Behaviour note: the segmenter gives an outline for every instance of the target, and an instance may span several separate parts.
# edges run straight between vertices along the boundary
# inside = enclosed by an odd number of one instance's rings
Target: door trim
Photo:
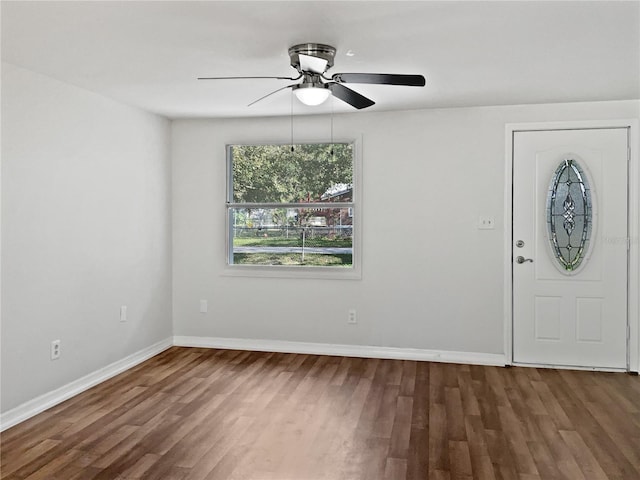
[[[609,120],[558,122],[510,123],[505,125],[505,176],[504,209],[504,339],[505,364],[514,366],[513,355],[513,280],[512,276],[513,238],[513,143],[514,133],[529,131],[627,128],[629,132],[628,139],[629,156],[628,171],[628,226],[629,248],[627,272],[628,276],[627,315],[628,320],[627,347],[627,371],[636,373],[640,372],[640,207],[640,179],[639,156],[640,142],[638,129],[639,125],[638,119]],[[548,368],[555,368],[551,365],[539,365]]]

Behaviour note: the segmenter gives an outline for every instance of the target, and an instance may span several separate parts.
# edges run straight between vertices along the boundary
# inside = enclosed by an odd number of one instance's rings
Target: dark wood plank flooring
[[[623,374],[474,366],[420,362],[218,350],[175,347],[122,374],[2,433],[0,479],[103,480],[133,479],[370,480],[430,479],[435,480],[502,479],[535,480],[640,479],[640,378]]]

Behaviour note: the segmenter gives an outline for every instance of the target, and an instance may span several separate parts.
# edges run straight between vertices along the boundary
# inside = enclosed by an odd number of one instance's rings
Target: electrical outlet
[[[354,309],[350,309],[348,310],[348,314],[347,323],[350,324],[355,324],[357,323],[356,310]]]
[[[120,322],[126,322],[127,320],[127,307],[128,306],[124,305],[120,307]]]
[[[51,360],[56,360],[60,358],[61,352],[61,340],[58,339],[51,342],[51,351],[50,349],[51,356]]]
[[[478,229],[494,229],[495,227],[495,218],[490,216],[481,216],[478,220]]]

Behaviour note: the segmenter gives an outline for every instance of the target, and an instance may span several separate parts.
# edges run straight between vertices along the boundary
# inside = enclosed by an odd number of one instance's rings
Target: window
[[[587,254],[589,246],[593,221],[592,216],[592,194],[586,174],[575,159],[564,159],[557,168],[552,178],[547,197],[547,224],[552,251],[563,273],[570,274],[576,271]]]
[[[228,192],[227,196],[228,242],[228,264],[233,266],[287,270],[344,270],[354,270],[354,146],[350,143],[292,145],[234,145],[228,147]]]

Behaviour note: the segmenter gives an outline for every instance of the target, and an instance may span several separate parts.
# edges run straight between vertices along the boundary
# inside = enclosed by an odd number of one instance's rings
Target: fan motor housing
[[[336,49],[330,45],[315,43],[304,43],[302,44],[295,45],[289,48],[288,53],[290,57],[291,66],[297,69],[300,65],[299,53],[300,54],[321,58],[327,61],[327,68],[333,67]]]

